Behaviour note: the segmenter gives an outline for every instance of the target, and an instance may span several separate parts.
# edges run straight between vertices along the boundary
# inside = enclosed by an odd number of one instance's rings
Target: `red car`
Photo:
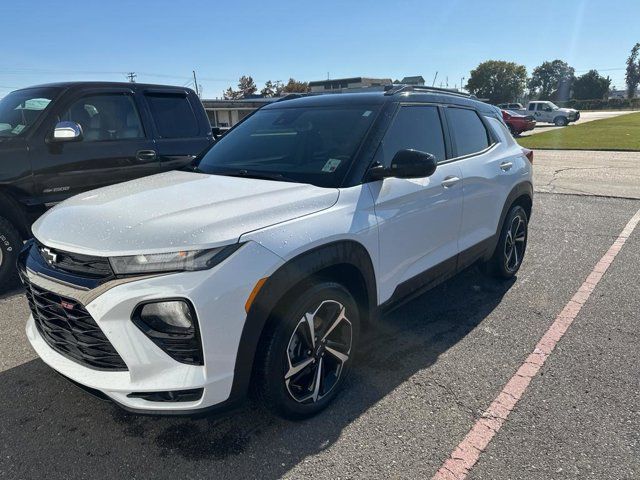
[[[509,112],[505,110],[502,110],[503,119],[506,124],[513,135],[517,136],[526,131],[533,130],[536,125],[536,122],[533,116],[527,115],[521,115],[514,112]]]

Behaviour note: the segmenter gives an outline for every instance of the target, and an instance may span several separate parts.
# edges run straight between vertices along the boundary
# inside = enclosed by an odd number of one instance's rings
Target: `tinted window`
[[[59,92],[59,90],[54,88],[37,88],[16,91],[9,94],[0,100],[0,137],[10,137],[22,135],[27,131],[30,126],[36,122],[46,108]]]
[[[199,130],[199,125],[189,101],[185,95],[179,94],[146,94],[146,95],[159,135],[164,138],[188,138],[198,136]]]
[[[96,141],[130,139],[141,138],[144,134],[137,109],[133,98],[127,94],[103,94],[83,97],[72,104],[68,110],[60,117],[61,120],[77,122],[83,129],[83,141]]]
[[[472,110],[457,108],[448,108],[447,113],[450,129],[457,148],[457,156],[462,156],[472,154],[486,149],[489,145],[489,141],[486,129],[484,125],[476,112]]]
[[[531,103],[530,105],[529,103],[528,109],[529,111],[533,111],[535,110],[535,106],[536,104]]]
[[[401,149],[413,149],[433,154],[440,161],[445,159],[445,146],[441,121],[437,107],[429,106],[402,106],[388,130],[381,145],[382,157],[377,160],[384,165],[389,166],[395,154]]]
[[[212,146],[197,164],[198,169],[206,173],[226,175],[250,176],[267,176],[276,180],[287,180],[329,187],[339,186],[376,114],[378,107],[359,105],[357,106],[273,108],[260,110],[239,124]]]

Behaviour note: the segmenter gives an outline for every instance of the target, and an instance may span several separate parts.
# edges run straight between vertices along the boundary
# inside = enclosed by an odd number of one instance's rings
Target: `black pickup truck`
[[[214,141],[210,124],[201,102],[193,90],[177,87],[131,83],[91,82],[75,82],[43,85],[14,91],[0,100],[0,291],[13,279],[15,259],[24,239],[30,237],[30,225],[49,207],[80,192],[164,171],[180,168],[190,163],[194,157]]]

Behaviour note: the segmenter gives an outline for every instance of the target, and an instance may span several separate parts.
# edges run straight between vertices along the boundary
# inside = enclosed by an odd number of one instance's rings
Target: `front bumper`
[[[239,343],[246,318],[245,303],[258,280],[269,275],[282,264],[281,258],[254,242],[249,242],[230,257],[210,270],[178,273],[149,277],[107,288],[94,298],[82,289],[74,296],[73,288],[64,285],[65,295],[82,303],[127,366],[127,371],[107,371],[90,368],[62,355],[48,345],[39,332],[32,315],[27,322],[26,331],[30,343],[43,361],[69,379],[87,388],[97,390],[126,409],[147,413],[191,413],[224,404],[230,400],[236,363],[244,360],[237,357]],[[139,303],[168,298],[186,298],[193,304],[199,323],[205,365],[198,366],[183,364],[173,359],[136,327],[131,320],[132,313]],[[193,401],[154,401],[128,396],[133,393],[179,391],[203,388],[202,397]],[[44,279],[32,271],[27,271],[29,281],[44,288],[52,288],[51,279]]]

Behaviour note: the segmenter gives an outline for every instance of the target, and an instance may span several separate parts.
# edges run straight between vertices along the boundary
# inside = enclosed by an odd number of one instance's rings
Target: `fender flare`
[[[245,397],[249,388],[256,351],[265,326],[273,310],[284,296],[294,288],[318,273],[333,266],[347,265],[358,269],[364,281],[368,302],[366,307],[371,315],[377,310],[377,291],[375,273],[370,255],[362,244],[351,240],[343,240],[319,246],[289,260],[271,275],[262,287],[254,300],[245,321],[237,351],[232,388],[229,398],[225,403],[235,403]]]
[[[511,207],[515,201],[522,197],[528,197],[530,202],[533,203],[533,184],[529,181],[524,181],[515,185],[510,192],[505,200],[497,227],[496,232],[492,238],[490,245],[484,258],[485,261],[489,260],[493,254],[499,239],[503,223]]]

